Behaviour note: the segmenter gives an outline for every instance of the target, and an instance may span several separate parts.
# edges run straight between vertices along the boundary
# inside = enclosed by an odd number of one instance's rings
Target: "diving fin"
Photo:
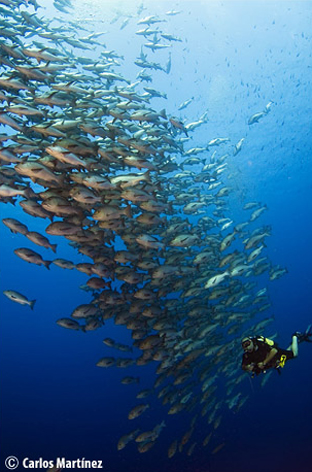
[[[304,341],[305,340],[307,342],[312,342],[312,339],[309,339],[312,337],[312,333],[311,329],[312,325],[310,324],[307,329],[304,335],[305,337]]]
[[[310,339],[312,336],[312,331],[310,331],[311,327],[311,325],[310,324],[305,332],[306,333],[296,332],[292,335],[295,336],[296,336],[298,340],[298,343],[305,342],[312,342],[312,339]]]

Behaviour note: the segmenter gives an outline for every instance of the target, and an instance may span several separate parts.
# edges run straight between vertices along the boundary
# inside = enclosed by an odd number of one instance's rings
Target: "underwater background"
[[[112,353],[102,342],[107,336],[129,345],[132,341],[129,330],[108,320],[100,329],[88,332],[66,330],[55,324],[59,318],[68,317],[77,305],[90,302],[90,294],[79,289],[88,276],[77,271],[66,271],[52,264],[49,271],[15,257],[13,250],[26,245],[24,235],[11,233],[2,223],[0,227],[1,339],[1,471],[7,456],[51,459],[62,457],[71,460],[83,457],[94,460],[102,459],[106,472],[133,471],[239,472],[245,470],[274,472],[311,472],[312,410],[312,347],[306,343],[299,346],[299,358],[286,365],[280,376],[274,372],[262,388],[259,378],[250,379],[247,374],[239,389],[248,399],[239,411],[222,406],[222,420],[208,447],[201,447],[202,440],[212,430],[205,420],[200,423],[191,439],[197,443],[193,454],[177,453],[171,460],[167,456],[168,445],[187,431],[191,415],[187,411],[168,417],[167,408],[154,398],[149,409],[139,418],[140,426],[133,426],[127,418],[128,411],[137,403],[135,396],[142,388],[151,388],[155,379],[155,363],[123,369],[100,369],[95,365],[99,358]],[[158,110],[165,108],[168,116],[177,116],[184,123],[195,121],[207,109],[208,121],[191,136],[191,146],[204,146],[215,137],[229,137],[232,148],[241,138],[245,138],[241,152],[229,157],[230,188],[228,217],[239,222],[245,218],[242,208],[246,202],[257,201],[269,208],[261,217],[261,225],[271,225],[272,235],[266,241],[266,253],[273,264],[287,268],[287,273],[277,280],[262,279],[267,285],[271,305],[263,317],[275,317],[263,334],[269,337],[277,333],[276,340],[281,347],[287,347],[294,331],[304,331],[312,321],[311,285],[312,281],[312,197],[312,125],[311,50],[312,1],[162,1],[124,2],[73,0],[69,15],[56,10],[52,2],[42,0],[37,15],[43,22],[56,16],[87,27],[91,31],[105,31],[103,38],[105,45],[125,58],[117,72],[135,81],[138,69],[134,62],[140,53],[143,40],[136,34],[139,19],[151,14],[168,21],[158,26],[183,39],[171,45],[171,70],[169,74],[153,71],[153,87],[166,94],[167,98],[155,98],[151,105]],[[139,454],[133,442],[119,452],[116,445],[121,436],[138,427],[144,431],[163,420],[167,423],[153,448],[145,454]],[[0,204],[1,218],[16,218],[42,234],[48,222],[25,214],[20,205]],[[87,261],[63,238],[49,236],[50,241],[58,244],[56,256],[77,262]],[[34,310],[13,303],[1,294],[6,289],[14,289],[37,301]],[[265,108],[272,101],[270,112],[255,124],[247,125],[249,117]],[[149,52],[150,60],[165,63],[168,58],[168,50]],[[140,384],[123,385],[119,382],[124,375],[140,376]],[[178,111],[179,104],[192,97],[193,101],[185,110]],[[50,251],[40,248],[39,252],[47,259],[52,259]],[[168,17],[165,12],[178,9],[179,14]],[[220,451],[212,454],[212,449],[222,444]],[[136,14],[141,3],[144,8],[140,16]]]

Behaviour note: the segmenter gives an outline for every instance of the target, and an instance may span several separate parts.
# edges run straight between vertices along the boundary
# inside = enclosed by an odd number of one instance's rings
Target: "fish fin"
[[[131,205],[127,205],[127,207],[125,209],[125,215],[130,218],[132,215]]]
[[[144,177],[146,181],[147,182],[151,184],[152,184],[152,182],[150,176],[151,170],[147,170],[144,174]]]
[[[34,192],[31,188],[26,188],[24,194],[25,196],[28,200],[36,198],[36,194]],[[28,159],[24,160],[24,163],[26,160]]]
[[[51,246],[50,246],[53,252],[56,253],[57,244],[51,244]]]
[[[166,110],[164,109],[162,109],[159,114],[162,118],[167,119]]]
[[[30,308],[33,310],[35,303],[36,303],[36,299],[35,299],[31,301],[30,302]]]
[[[54,261],[43,261],[43,265],[49,270],[50,270],[50,264]]]

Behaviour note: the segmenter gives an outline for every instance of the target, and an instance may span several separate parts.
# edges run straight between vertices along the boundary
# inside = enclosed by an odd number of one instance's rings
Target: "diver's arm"
[[[254,368],[255,364],[253,363],[249,364],[242,364],[242,369],[248,372],[252,372]]]
[[[247,355],[247,353],[244,353],[242,357],[242,362],[241,366],[242,370],[249,372],[252,372],[255,366],[255,364],[250,357],[250,356]]]
[[[265,368],[266,366],[273,358],[277,353],[278,352],[277,349],[273,348],[272,348],[266,357],[263,361],[263,362],[258,363],[258,367],[261,368]]]

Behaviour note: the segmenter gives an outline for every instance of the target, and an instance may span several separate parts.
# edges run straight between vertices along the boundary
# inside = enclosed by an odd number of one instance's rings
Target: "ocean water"
[[[168,447],[174,439],[180,439],[189,428],[190,419],[201,409],[168,416],[168,408],[154,397],[148,410],[132,424],[127,418],[128,411],[139,402],[135,397],[139,390],[153,387],[157,362],[141,367],[99,369],[95,364],[101,357],[113,355],[111,350],[101,342],[107,337],[131,345],[131,331],[108,320],[100,329],[88,332],[66,330],[55,324],[59,318],[68,317],[76,306],[90,302],[90,294],[79,289],[88,277],[80,272],[63,270],[52,264],[50,270],[22,261],[12,252],[18,247],[30,247],[49,260],[58,257],[79,263],[89,260],[70,246],[65,238],[49,236],[50,241],[58,244],[57,257],[50,251],[34,245],[19,234],[13,234],[2,223],[0,227],[1,341],[1,471],[6,470],[4,463],[7,456],[16,456],[22,464],[23,458],[51,460],[55,458],[102,460],[104,472],[164,471],[199,472],[240,472],[246,470],[273,472],[311,472],[312,410],[311,345],[305,343],[299,346],[299,358],[286,365],[281,374],[273,373],[263,388],[259,378],[246,378],[238,388],[248,399],[238,412],[223,405],[221,425],[214,431],[209,447],[202,447],[203,438],[212,430],[206,418],[200,418],[191,441],[197,443],[193,454],[177,453],[171,460],[167,456]],[[304,331],[312,321],[311,285],[312,281],[311,220],[312,196],[312,51],[311,47],[312,1],[158,1],[128,2],[73,0],[69,15],[55,9],[51,0],[42,1],[36,14],[42,23],[56,16],[64,19],[64,24],[84,25],[92,32],[106,32],[101,38],[109,49],[125,57],[116,71],[134,82],[140,69],[134,64],[146,39],[136,34],[139,19],[152,14],[167,21],[151,26],[183,39],[163,50],[145,51],[151,61],[166,64],[171,51],[171,72],[150,71],[154,82],[145,84],[167,94],[167,98],[153,98],[150,105],[156,110],[166,109],[167,115],[177,117],[184,123],[194,122],[207,110],[208,121],[193,133],[185,148],[204,146],[215,137],[228,137],[230,153],[225,179],[231,188],[227,215],[236,222],[246,221],[246,212],[241,209],[246,202],[255,201],[269,207],[257,225],[271,225],[272,235],[265,240],[265,250],[272,263],[287,268],[287,274],[274,282],[261,275],[261,285],[267,287],[271,306],[262,316],[275,318],[264,333],[268,336],[277,335],[276,340],[282,348],[288,346],[293,331]],[[152,449],[144,454],[138,452],[134,441],[121,451],[116,450],[119,438],[136,428],[146,432],[162,420],[167,424]],[[0,205],[1,218],[15,218],[42,234],[48,221],[26,215],[19,205]],[[11,302],[1,292],[14,289],[37,301],[34,310]],[[257,123],[248,126],[248,120],[254,113],[262,111],[270,101],[272,109]],[[140,376],[140,385],[122,385],[119,381],[126,375]],[[232,148],[241,138],[245,138],[241,151],[234,157]],[[194,97],[188,108],[178,111],[179,104]],[[87,52],[88,57],[97,60],[97,49]],[[73,49],[76,61],[86,53]],[[181,11],[173,17],[165,14],[170,10]],[[212,449],[222,444],[222,449],[214,454]],[[202,156],[210,159],[213,149]],[[145,8],[138,16],[140,5]],[[1,134],[8,130],[1,126]]]

